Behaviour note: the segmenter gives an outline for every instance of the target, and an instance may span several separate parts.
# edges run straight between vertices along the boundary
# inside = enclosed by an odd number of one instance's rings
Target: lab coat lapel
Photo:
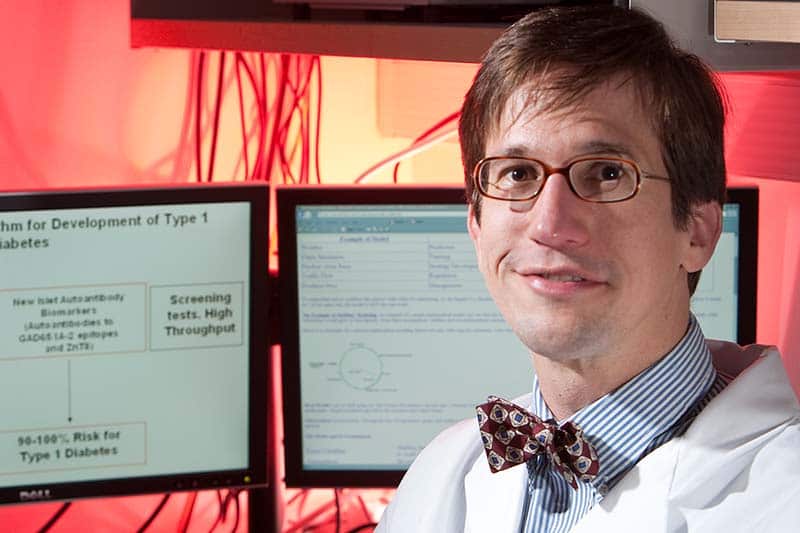
[[[650,454],[629,472],[598,505],[594,506],[572,529],[572,533],[585,533],[603,531],[656,533],[665,531],[668,523],[668,514],[667,499],[672,482],[679,448],[673,439]]]
[[[466,499],[465,533],[510,533],[519,531],[519,527],[527,480],[527,467],[521,465],[496,473],[491,473],[485,456],[482,452],[464,478]]]
[[[798,408],[796,397],[784,393],[788,388],[779,353],[767,350],[767,355],[746,371],[744,375],[735,380],[701,412],[683,436],[670,441],[654,451],[637,464],[600,503],[593,508],[573,529],[573,533],[604,531],[643,531],[654,532],[679,530],[685,519],[679,515],[671,516],[669,511],[685,513],[688,508],[701,509],[725,489],[714,485],[728,483],[726,477],[717,475],[731,458],[727,454],[741,442],[782,424],[796,415]]]
[[[795,396],[786,392],[791,387],[786,376],[779,353],[769,349],[763,357],[746,370],[712,401],[689,428],[683,438],[687,443],[682,448],[676,468],[674,484],[669,497],[679,502],[687,496],[696,507],[705,504],[703,495],[713,495],[722,492],[729,480],[720,475],[708,476],[708,472],[730,472],[735,475],[736,469],[731,467],[732,457],[741,455],[746,463],[752,462],[751,451],[761,446],[763,441],[772,439],[772,430],[778,430],[796,416],[800,407]],[[710,484],[708,479],[713,479],[714,483]]]

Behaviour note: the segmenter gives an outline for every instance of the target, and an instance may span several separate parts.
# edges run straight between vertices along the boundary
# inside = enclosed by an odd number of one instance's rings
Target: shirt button
[[[598,491],[600,495],[604,497],[608,494],[609,490],[607,485],[604,483],[598,487]]]

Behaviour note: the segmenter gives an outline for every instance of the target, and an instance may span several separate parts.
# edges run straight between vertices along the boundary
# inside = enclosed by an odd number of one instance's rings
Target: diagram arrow
[[[72,423],[72,409],[71,386],[71,360],[67,360],[67,383],[68,397],[67,401],[68,409],[68,422]]]

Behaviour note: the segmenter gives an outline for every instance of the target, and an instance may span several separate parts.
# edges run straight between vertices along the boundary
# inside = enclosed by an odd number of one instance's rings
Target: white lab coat
[[[658,448],[643,459],[573,528],[572,532],[722,532],[755,531],[759,533],[800,532],[800,405],[789,383],[778,351],[757,345],[744,349],[732,344],[708,340],[716,368],[738,377],[707,405],[684,434]],[[492,474],[488,468],[475,420],[465,420],[444,431],[422,451],[405,476],[376,531],[380,533],[515,533],[519,532],[528,469],[519,467]],[[520,401],[530,407],[530,395]]]

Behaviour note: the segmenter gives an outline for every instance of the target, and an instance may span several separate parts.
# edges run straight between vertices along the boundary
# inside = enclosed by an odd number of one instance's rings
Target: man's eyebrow
[[[578,153],[583,154],[616,154],[614,155],[633,157],[633,151],[630,147],[623,144],[599,140],[593,140],[579,145],[578,149]]]
[[[513,145],[503,150],[502,156],[511,157],[535,157],[529,147],[522,145]]]
[[[633,157],[633,151],[630,147],[620,143],[598,140],[593,140],[577,145],[574,157],[596,154],[613,154],[619,156]],[[494,155],[512,157],[540,157],[531,147],[520,144],[517,144],[504,148],[501,154],[491,154]]]

